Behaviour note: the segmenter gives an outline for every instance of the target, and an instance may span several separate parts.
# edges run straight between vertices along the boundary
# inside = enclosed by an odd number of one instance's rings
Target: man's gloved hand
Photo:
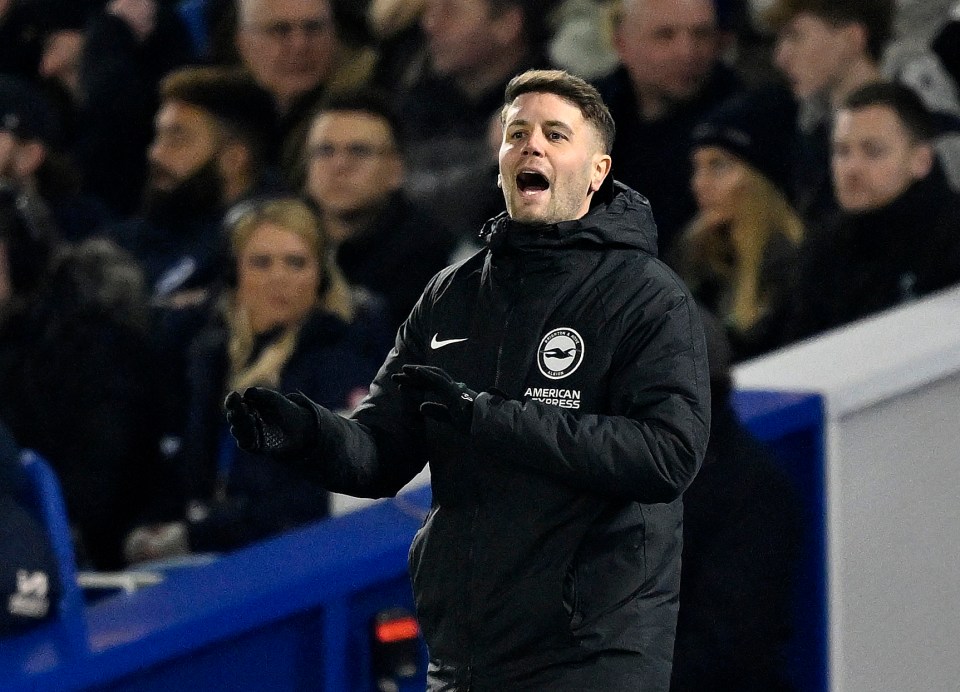
[[[307,406],[307,399],[301,394],[294,394],[288,397],[269,389],[253,387],[245,390],[242,395],[235,391],[228,393],[224,403],[227,421],[230,425],[230,431],[240,448],[249,452],[261,452],[274,455],[290,455],[303,452],[315,443],[316,435],[316,418]]]
[[[403,366],[400,373],[393,374],[392,379],[398,386],[402,396],[422,401],[425,395],[433,395],[438,401],[426,401],[420,404],[419,409],[422,414],[435,420],[448,423],[463,433],[469,433],[472,425],[473,406],[477,393],[462,383],[454,380],[443,370],[437,367],[407,364]]]

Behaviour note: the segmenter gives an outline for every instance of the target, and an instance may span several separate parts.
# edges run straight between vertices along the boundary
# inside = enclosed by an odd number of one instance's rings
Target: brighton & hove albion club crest
[[[546,377],[554,380],[564,378],[575,372],[583,360],[584,348],[582,337],[572,328],[559,328],[548,332],[541,341],[538,349],[537,360],[540,371]]]

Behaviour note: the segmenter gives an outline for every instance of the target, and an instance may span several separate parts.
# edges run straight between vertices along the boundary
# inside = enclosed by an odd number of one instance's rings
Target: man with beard
[[[168,436],[164,448],[175,451],[186,404],[185,370],[190,342],[205,322],[208,302],[216,297],[215,287],[223,278],[227,253],[221,231],[223,219],[229,208],[240,201],[280,189],[266,156],[277,123],[272,98],[245,73],[231,68],[191,67],[172,72],[160,83],[160,105],[154,121],[155,135],[147,153],[149,168],[141,215],[107,229],[106,234],[135,257],[144,272],[152,302],[156,306],[153,340],[161,361],[156,364],[170,385],[164,431]]]
[[[219,231],[225,211],[236,202],[277,187],[263,154],[272,140],[276,119],[271,96],[242,73],[222,68],[190,67],[171,73],[160,85],[161,104],[155,119],[155,136],[148,150],[149,174],[141,216],[111,228],[108,235],[137,258],[143,268],[155,301],[176,307],[201,301],[221,273],[222,242]]]

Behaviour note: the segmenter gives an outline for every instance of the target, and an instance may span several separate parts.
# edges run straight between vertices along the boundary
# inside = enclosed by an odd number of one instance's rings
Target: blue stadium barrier
[[[61,591],[59,601],[55,606],[56,612],[54,629],[58,631],[63,655],[68,658],[82,655],[86,639],[83,595],[77,583],[77,571],[71,531],[58,478],[49,463],[34,451],[25,449],[21,455],[21,464],[29,481],[27,498],[46,529],[58,568],[58,579]]]
[[[222,557],[211,563],[168,570],[162,583],[130,593],[118,593],[83,606],[83,639],[73,647],[64,644],[53,623],[2,642],[0,649],[0,688],[13,691],[78,690],[157,692],[175,689],[210,690],[324,690],[329,692],[377,690],[369,636],[372,619],[380,611],[397,606],[413,609],[406,567],[408,547],[431,500],[426,487],[341,517],[333,518]],[[822,403],[818,396],[757,392],[737,392],[734,405],[751,430],[770,447],[805,497],[807,536],[796,601],[796,628],[791,650],[791,673],[800,691],[826,691],[826,621],[823,516],[823,460]],[[414,677],[400,681],[400,691],[423,689],[425,650],[418,650],[420,668]]]

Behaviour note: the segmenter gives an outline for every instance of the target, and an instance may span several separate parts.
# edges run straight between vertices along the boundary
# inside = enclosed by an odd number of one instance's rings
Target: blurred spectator
[[[221,225],[224,212],[239,200],[278,189],[278,176],[266,165],[264,151],[275,130],[275,111],[270,96],[241,71],[214,67],[187,67],[169,74],[160,85],[161,104],[155,120],[155,136],[149,148],[150,173],[144,195],[143,216],[114,226],[108,232],[115,241],[134,255],[143,266],[153,299],[175,307],[203,301],[210,286],[221,278],[223,253]]]
[[[739,81],[735,73],[720,62],[721,48],[718,22],[713,0],[623,0],[615,15],[613,39],[622,66],[597,84],[617,124],[617,134],[612,155],[615,162],[614,176],[649,199],[657,225],[660,257],[670,257],[673,244],[683,226],[693,216],[696,207],[690,190],[691,163],[688,156],[691,130],[707,113],[739,89]]]
[[[87,24],[104,3],[97,0],[34,0],[30,5],[35,13],[38,33],[42,47],[37,72],[40,76],[56,85],[62,92],[63,98],[74,104],[79,103],[81,95],[81,66],[83,53],[86,43],[86,32]]]
[[[932,117],[915,92],[899,84],[873,83],[853,92],[842,103],[833,128],[832,157],[833,182],[841,213],[835,225],[812,235],[802,257],[798,286],[795,292],[796,312],[790,330],[791,338],[802,338],[843,324],[960,282],[960,196],[949,188],[941,170],[934,166],[935,154],[931,144],[935,131]]]
[[[420,68],[425,57],[426,40],[419,22],[427,0],[370,0],[367,9],[367,22],[373,39],[377,47],[377,62],[371,82],[374,86],[388,90],[396,89],[400,85]]]
[[[548,52],[551,63],[560,68],[589,80],[594,80],[610,73],[617,67],[618,57],[610,41],[610,3],[599,0],[560,0],[548,18],[550,33]]]
[[[950,11],[949,19],[939,30],[933,40],[932,47],[940,62],[952,79],[955,91],[960,90],[960,2],[955,2]]]
[[[110,216],[104,205],[91,198],[81,195],[79,174],[60,150],[59,122],[52,106],[38,87],[24,79],[0,74],[0,182],[13,185],[34,209],[34,214],[51,216],[60,234],[68,241],[79,241],[93,234]]]
[[[777,33],[775,61],[801,105],[791,195],[799,212],[809,226],[823,225],[837,209],[830,182],[830,126],[834,111],[846,96],[859,87],[881,78],[880,59],[891,35],[894,6],[892,0],[848,0],[844,2],[829,0],[774,0],[763,17]]]
[[[18,633],[52,616],[59,598],[58,570],[50,541],[40,517],[36,516],[25,499],[27,480],[20,463],[20,451],[7,427],[0,423],[0,637]]]
[[[151,122],[157,107],[157,86],[164,74],[192,60],[192,50],[188,33],[169,3],[158,0],[111,0],[86,23],[80,70],[79,94],[74,106],[76,110],[76,136],[72,150],[82,174],[84,191],[102,200],[119,216],[126,216],[135,210],[139,202],[146,171],[145,152],[151,137]],[[74,0],[41,0],[45,2],[68,3]]]
[[[6,184],[0,187],[0,326],[8,315],[21,311],[32,298],[45,278],[48,265],[60,242],[59,236],[47,215],[35,213],[36,207],[13,186]]]
[[[318,207],[338,265],[352,284],[362,286],[387,298],[393,327],[400,327],[430,278],[447,264],[453,250],[453,239],[439,223],[429,217],[408,200],[401,189],[405,171],[402,145],[398,138],[398,122],[387,102],[373,92],[360,92],[334,98],[319,110],[312,121],[305,150],[305,193]]]
[[[475,225],[477,215],[472,208],[478,201],[473,194],[464,194],[478,174],[487,175],[487,184],[491,189],[497,179],[488,173],[490,165],[488,134],[492,121],[498,117],[506,84],[514,75],[527,69],[547,67],[545,15],[552,0],[426,0],[420,23],[427,42],[424,62],[399,89],[399,114],[407,147],[409,172],[404,186],[411,197],[444,222],[458,238],[475,238],[481,229]]]
[[[155,120],[156,135],[149,149],[150,173],[144,193],[143,215],[104,230],[107,234],[136,258],[144,272],[157,318],[153,334],[173,395],[169,429],[172,445],[178,440],[186,407],[186,366],[189,344],[204,322],[207,306],[223,279],[227,249],[222,233],[223,217],[229,208],[242,200],[277,192],[282,187],[278,172],[266,162],[266,151],[276,129],[275,109],[271,97],[239,68],[186,67],[167,75],[160,87],[161,105]]]
[[[0,73],[30,77],[35,76],[42,46],[41,37],[37,24],[37,15],[33,3],[16,0],[0,0]]]
[[[742,426],[730,404],[730,353],[721,324],[704,314],[711,383],[711,433],[705,460],[695,480],[684,494],[683,554],[678,619],[670,692],[786,692],[791,689],[786,676],[785,646],[791,635],[791,607],[801,536],[801,508],[798,493],[789,478],[779,469],[768,451]]]
[[[35,449],[50,461],[62,485],[70,521],[76,530],[78,561],[83,566],[107,570],[122,567],[121,540],[149,505],[159,485],[159,449],[162,389],[154,378],[155,361],[147,328],[148,310],[142,277],[133,260],[105,239],[91,239],[74,248],[62,248],[45,267],[34,257],[35,282],[32,291],[9,302],[0,330],[0,416],[8,423],[20,445]],[[24,229],[32,224],[15,205],[15,200],[5,199],[0,207],[0,236],[6,240],[7,270],[16,286],[16,257],[25,250],[12,245],[18,239],[37,236],[41,232]],[[34,246],[31,254],[43,256]]]
[[[367,83],[371,78],[376,60],[374,51],[370,47],[358,44],[348,36],[331,0],[237,0],[235,42],[241,61],[257,82],[273,96],[281,121],[280,133],[284,150],[282,155],[284,163],[295,161],[305,134],[306,122],[311,112],[324,97],[337,91],[355,88]]]
[[[804,226],[786,197],[790,169],[788,155],[796,112],[789,95],[785,97],[779,88],[768,88],[732,98],[695,127],[692,134],[693,190],[699,211],[677,244],[678,258],[673,262],[699,302],[720,318],[731,341],[735,361],[751,357],[778,346],[782,338],[778,321],[789,298],[791,270],[804,234]]]
[[[227,391],[255,386],[301,392],[335,410],[350,411],[359,402],[390,344],[383,303],[348,286],[333,263],[318,219],[304,202],[292,199],[276,199],[240,207],[229,223],[231,248],[236,266],[236,281],[194,345],[190,379],[191,406],[182,477],[190,505],[185,522],[139,528],[127,542],[127,555],[134,560],[154,559],[191,551],[227,551],[328,515],[327,491],[288,468],[239,451],[226,430],[221,405]]]

